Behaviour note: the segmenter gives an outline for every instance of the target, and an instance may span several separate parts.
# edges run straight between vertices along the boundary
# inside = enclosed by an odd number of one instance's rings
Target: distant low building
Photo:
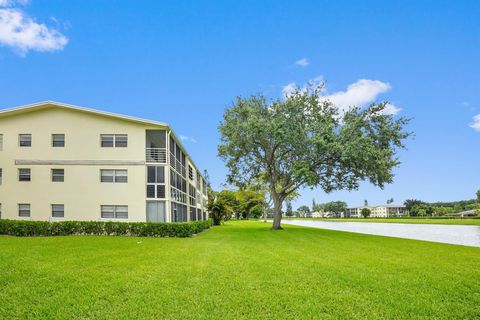
[[[406,215],[406,206],[384,205],[380,205],[372,207],[370,206],[351,207],[346,209],[344,217],[349,218],[360,218],[362,217],[361,213],[362,209],[366,208],[371,211],[370,217],[378,218],[395,217],[402,216]]]

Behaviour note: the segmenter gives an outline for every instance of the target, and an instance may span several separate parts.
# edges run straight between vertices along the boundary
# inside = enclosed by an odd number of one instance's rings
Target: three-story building
[[[0,111],[0,210],[2,219],[23,219],[56,221],[69,220],[99,220],[165,222],[182,222],[209,219],[206,211],[207,187],[205,179],[169,125],[164,123],[49,101]]]

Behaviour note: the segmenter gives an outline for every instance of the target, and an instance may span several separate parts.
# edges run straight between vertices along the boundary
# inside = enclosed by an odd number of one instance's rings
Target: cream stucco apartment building
[[[0,111],[0,204],[2,219],[22,219],[55,221],[70,220],[96,221],[100,220],[152,222],[181,222],[207,219],[208,215],[205,209],[207,193],[205,179],[169,125],[164,123],[48,101]]]
[[[362,218],[361,211],[362,209],[367,208],[371,210],[371,214],[370,217],[378,218],[395,217],[403,216],[407,214],[405,206],[385,205],[380,205],[372,207],[368,206],[364,206],[347,208],[345,212],[344,217],[358,218]]]

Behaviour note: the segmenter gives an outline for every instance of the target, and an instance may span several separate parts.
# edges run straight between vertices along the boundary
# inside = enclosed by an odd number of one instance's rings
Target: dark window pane
[[[155,185],[147,185],[147,198],[155,198]]]
[[[165,198],[165,186],[163,185],[157,185],[157,198]]]
[[[156,171],[154,166],[148,166],[147,169],[147,179],[148,183],[154,183],[156,179],[155,178]]]
[[[30,169],[19,169],[19,181],[31,181],[31,174]]]
[[[128,181],[128,171],[126,170],[116,170],[115,173],[115,182],[120,183],[127,183]]]
[[[22,147],[31,147],[32,143],[32,138],[31,134],[20,134],[19,137],[19,145]]]
[[[55,182],[64,182],[64,169],[52,169],[52,181]]]
[[[115,147],[127,147],[128,143],[128,136],[126,135],[115,135]]]
[[[101,147],[113,147],[114,139],[113,135],[101,135]]]
[[[114,171],[112,170],[101,170],[101,182],[114,182]]]
[[[103,205],[105,206],[101,206],[101,217],[104,218],[114,218],[114,206],[109,206]]]
[[[159,183],[164,183],[165,181],[164,167],[163,166],[160,166],[156,167],[156,182]]]
[[[115,217],[121,219],[127,219],[128,217],[128,207],[126,206],[116,206],[115,209]]]
[[[31,212],[30,211],[30,204],[19,204],[18,207],[18,211],[19,217],[30,217]]]
[[[53,204],[52,207],[52,217],[64,217],[64,205],[60,204]]]
[[[64,134],[53,134],[52,137],[52,146],[55,147],[64,147],[65,145],[65,138]]]

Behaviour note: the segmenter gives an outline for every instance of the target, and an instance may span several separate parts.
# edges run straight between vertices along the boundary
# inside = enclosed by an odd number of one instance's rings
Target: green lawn
[[[229,222],[223,226],[213,228],[193,238],[177,239],[81,236],[33,238],[0,237],[0,319],[40,318],[151,319],[333,319],[393,319],[472,319],[480,317],[480,248],[467,247],[291,226],[286,226],[284,231],[271,231],[269,223],[248,222]]]
[[[395,223],[418,224],[434,224],[457,225],[480,225],[480,219],[462,219],[422,218],[338,218],[297,218],[293,217],[286,219],[294,220],[298,219],[303,220],[319,220],[324,221],[347,222],[367,222],[390,223]]]

